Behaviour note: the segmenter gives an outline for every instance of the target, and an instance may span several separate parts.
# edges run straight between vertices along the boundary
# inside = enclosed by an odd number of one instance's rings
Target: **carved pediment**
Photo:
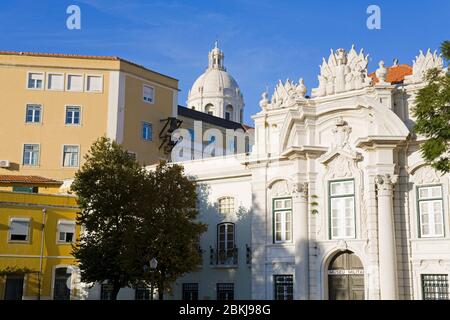
[[[412,172],[412,181],[416,184],[426,184],[439,183],[440,181],[440,177],[438,173],[435,169],[430,166],[426,165],[422,165],[416,169]]]
[[[289,196],[291,195],[293,191],[292,186],[287,180],[277,180],[270,184],[269,183],[269,188],[271,196],[274,197],[278,197]]]

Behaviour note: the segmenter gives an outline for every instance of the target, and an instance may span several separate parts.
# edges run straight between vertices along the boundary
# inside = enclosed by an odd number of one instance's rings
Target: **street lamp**
[[[156,258],[152,258],[149,263],[150,270],[151,274],[150,281],[151,282],[150,285],[151,292],[150,293],[150,299],[153,300],[153,286],[154,276],[153,274],[154,272],[157,268],[158,262]],[[148,271],[148,267],[146,264],[144,267],[144,272],[146,272]]]

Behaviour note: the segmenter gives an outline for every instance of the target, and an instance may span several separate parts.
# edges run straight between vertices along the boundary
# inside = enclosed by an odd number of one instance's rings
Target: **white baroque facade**
[[[198,272],[185,276],[174,286],[173,299],[182,299],[190,285],[197,285],[197,298],[202,299],[232,298],[240,299],[445,299],[449,296],[450,255],[449,175],[443,175],[426,165],[419,152],[420,138],[411,133],[414,122],[411,110],[417,91],[425,85],[423,77],[425,71],[433,67],[443,68],[442,59],[429,51],[416,57],[410,73],[403,75],[404,81],[393,83],[387,81],[397,66],[386,68],[383,62],[373,76],[368,75],[367,56],[352,49],[348,52],[342,49],[332,51],[328,60],[324,60],[320,70],[318,88],[312,90],[312,98],[305,97],[307,91],[303,81],[278,83],[270,100],[267,91],[262,95],[261,110],[253,118],[255,122],[255,145],[250,156],[235,156],[183,162],[187,175],[195,176],[199,185],[201,220],[210,226],[201,239],[204,263]]]
[[[205,72],[197,78],[188,94],[187,107],[205,113],[239,123],[243,123],[244,113],[244,102],[243,95],[236,80],[228,73],[224,65],[224,61],[225,55],[218,47],[217,41],[215,47],[209,52],[208,59],[208,66]]]

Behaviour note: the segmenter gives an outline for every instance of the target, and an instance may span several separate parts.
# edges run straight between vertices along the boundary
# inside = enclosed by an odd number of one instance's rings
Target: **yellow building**
[[[19,299],[35,300],[40,299],[79,299],[79,292],[76,288],[77,276],[77,270],[75,259],[71,256],[72,246],[79,235],[80,227],[75,224],[76,214],[78,210],[75,196],[52,194],[61,183],[38,177],[10,177],[0,176],[0,299],[14,300]],[[29,193],[39,191],[50,193]]]
[[[150,70],[117,57],[107,57],[8,52],[0,52],[0,108],[2,112],[0,119],[0,175],[36,175],[61,180],[72,178],[83,162],[83,156],[97,138],[105,135],[119,142],[143,164],[152,164],[168,156],[161,145],[160,133],[166,125],[165,119],[177,116],[178,96],[178,80]]]

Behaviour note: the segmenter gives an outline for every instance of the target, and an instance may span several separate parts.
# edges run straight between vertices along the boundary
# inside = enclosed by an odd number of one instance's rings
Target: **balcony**
[[[238,249],[235,247],[231,249],[223,250],[215,249],[211,247],[210,248],[210,263],[212,266],[221,267],[237,267],[238,263]]]

